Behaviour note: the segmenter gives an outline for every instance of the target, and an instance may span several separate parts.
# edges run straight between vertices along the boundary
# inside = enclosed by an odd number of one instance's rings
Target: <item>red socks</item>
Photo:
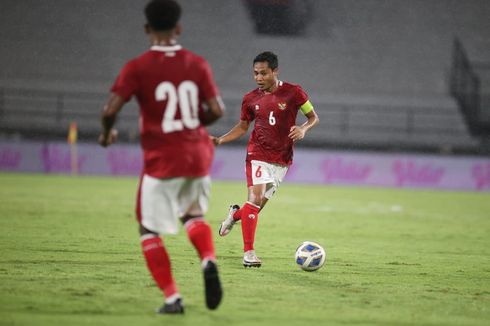
[[[246,202],[243,207],[239,210],[241,218],[242,226],[242,231],[244,246],[244,252],[254,249],[254,245],[255,233],[259,215],[260,208],[257,206],[249,202]]]
[[[166,298],[178,293],[178,289],[172,276],[170,259],[166,250],[160,237],[152,234],[150,235],[141,236],[141,242],[144,256],[146,260],[147,266],[159,288],[163,291]]]
[[[197,251],[201,260],[207,259],[216,260],[215,251],[213,243],[212,234],[210,226],[201,218],[193,218],[187,222],[186,222],[184,226],[187,232],[189,240],[190,240]]]
[[[233,219],[233,220],[237,221],[241,219],[241,215],[243,208],[243,207],[241,208],[234,213],[232,217]]]
[[[169,298],[178,294],[178,290],[175,282],[172,276],[170,259],[162,240],[159,236],[152,234],[141,236],[141,242],[144,256],[146,260],[147,266],[155,281],[159,288],[163,291],[165,298]],[[215,261],[216,259],[210,226],[201,218],[194,218],[185,224],[188,236],[200,256],[201,260],[208,259]]]

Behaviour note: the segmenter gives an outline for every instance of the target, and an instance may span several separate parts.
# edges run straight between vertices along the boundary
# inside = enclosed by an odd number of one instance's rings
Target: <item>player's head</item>
[[[272,91],[276,87],[278,71],[278,59],[277,55],[269,51],[258,54],[254,59],[253,64],[254,78],[259,88],[264,91]]]
[[[176,28],[180,18],[181,14],[181,8],[179,4],[174,0],[151,0],[146,6],[144,10],[147,21],[146,27],[152,31],[157,32],[163,32],[170,31]]]
[[[268,64],[268,67],[272,69],[272,70],[276,70],[278,67],[278,59],[277,55],[272,52],[268,51],[259,54],[255,57],[253,62],[254,66],[257,62],[263,62]]]

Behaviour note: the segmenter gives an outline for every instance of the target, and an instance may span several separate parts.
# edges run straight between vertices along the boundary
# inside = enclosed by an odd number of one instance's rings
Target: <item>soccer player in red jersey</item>
[[[240,120],[229,132],[220,137],[211,137],[217,146],[234,140],[246,134],[251,123],[255,123],[247,146],[246,165],[246,174],[248,190],[248,200],[241,208],[237,205],[230,206],[228,216],[220,225],[219,234],[225,237],[231,230],[235,223],[241,220],[244,249],[243,266],[248,267],[261,267],[261,261],[256,255],[254,248],[255,232],[259,214],[276,190],[286,174],[288,167],[292,164],[294,143],[304,138],[306,132],[320,121],[307,95],[300,86],[278,80],[278,58],[273,52],[263,52],[255,57],[253,64],[253,72],[258,88],[248,93],[243,97]],[[296,125],[296,118],[299,110],[306,116],[307,121],[300,125]]]
[[[111,145],[116,139],[117,133],[113,127],[117,116],[125,103],[135,96],[140,108],[140,122],[141,144],[143,150],[144,164],[139,186],[136,209],[143,253],[149,270],[165,298],[165,303],[157,312],[176,314],[185,312],[182,299],[172,275],[170,258],[159,234],[177,234],[179,219],[182,223],[201,260],[204,277],[206,303],[209,309],[216,309],[222,299],[222,290],[216,263],[215,251],[210,227],[203,217],[208,208],[210,185],[209,172],[214,153],[214,146],[205,127],[222,116],[224,108],[207,62],[201,57],[183,48],[176,42],[181,30],[179,22],[181,7],[173,0],[151,0],[145,8],[147,23],[145,27],[151,43],[151,49],[124,65],[112,88],[110,97],[102,112],[102,131],[98,142],[104,147]]]

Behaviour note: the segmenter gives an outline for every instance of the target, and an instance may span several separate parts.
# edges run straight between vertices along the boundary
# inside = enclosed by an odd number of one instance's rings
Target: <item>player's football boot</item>
[[[260,267],[261,265],[261,261],[256,255],[255,250],[249,250],[244,253],[243,262],[244,267]]]
[[[219,230],[219,235],[221,236],[225,236],[230,233],[233,227],[237,222],[238,221],[233,219],[233,214],[240,209],[239,205],[234,204],[230,206],[229,210],[228,215],[225,220],[221,223]]]
[[[180,299],[179,297],[174,303],[165,303],[162,307],[157,310],[157,313],[162,314],[184,314],[184,308],[181,297]]]
[[[206,304],[209,309],[213,310],[217,308],[221,301],[223,293],[216,263],[210,260],[209,259],[203,268],[205,288]]]

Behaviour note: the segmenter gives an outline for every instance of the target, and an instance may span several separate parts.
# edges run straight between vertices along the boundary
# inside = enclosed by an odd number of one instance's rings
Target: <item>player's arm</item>
[[[210,125],[223,116],[224,112],[224,105],[220,97],[215,97],[205,101],[205,106],[204,110],[200,113],[199,118],[202,124],[206,126]]]
[[[246,134],[250,125],[250,122],[245,120],[240,120],[230,131],[223,135],[219,137],[210,136],[212,140],[215,145],[219,145],[230,142],[237,139]]]
[[[305,135],[305,133],[317,124],[318,124],[319,120],[318,116],[315,111],[310,101],[306,101],[303,105],[301,105],[300,109],[307,118],[306,122],[299,126],[292,126],[289,133],[288,137],[292,139],[293,141],[297,141],[303,139]]]
[[[114,93],[112,93],[102,111],[101,115],[102,131],[99,137],[98,141],[101,146],[106,147],[110,145],[116,141],[117,137],[117,130],[112,128],[116,121],[117,116],[126,101],[120,96]]]

